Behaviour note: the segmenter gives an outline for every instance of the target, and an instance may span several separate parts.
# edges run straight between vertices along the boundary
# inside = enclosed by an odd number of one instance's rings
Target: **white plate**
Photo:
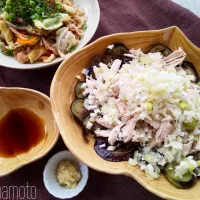
[[[86,45],[91,39],[95,33],[99,23],[100,17],[100,10],[99,5],[97,0],[74,0],[75,4],[81,5],[79,6],[83,8],[84,8],[85,11],[87,16],[88,16],[87,25],[87,29],[85,32],[84,38],[80,41],[80,43],[77,48],[74,52],[79,49]],[[59,63],[65,58],[58,58],[53,61],[54,62],[49,63],[45,63],[39,62],[32,64],[22,64],[16,61],[13,57],[9,57],[4,55],[1,53],[0,54],[0,66],[16,69],[34,69],[45,68]],[[66,56],[70,56],[71,53]]]

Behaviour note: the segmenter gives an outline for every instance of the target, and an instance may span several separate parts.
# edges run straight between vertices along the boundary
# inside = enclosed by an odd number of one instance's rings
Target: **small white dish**
[[[84,9],[88,17],[87,24],[87,29],[85,32],[84,38],[81,40],[77,48],[73,53],[80,49],[88,43],[91,39],[95,33],[97,29],[99,23],[100,17],[100,11],[99,4],[97,0],[74,0],[75,4],[80,5],[80,7]],[[17,61],[12,57],[5,56],[4,54],[0,53],[0,59],[1,61],[0,66],[9,68],[18,69],[22,69],[20,70],[27,69],[37,69],[51,67],[49,66],[55,65],[63,61],[66,58],[58,58],[53,61],[50,63],[37,62],[33,64],[22,64]],[[70,56],[72,53],[68,54],[67,53],[66,57]]]
[[[72,154],[72,153],[66,150],[64,151],[62,151],[54,155],[47,163],[44,170],[43,174],[43,178],[44,184],[46,188],[50,194],[57,198],[64,199],[68,199],[76,196],[83,190],[87,183],[89,171],[88,173],[88,167],[76,159]],[[67,189],[59,185],[59,184],[56,177],[56,171],[58,166],[61,161],[66,160],[66,159],[70,160],[78,166],[81,173],[82,177],[80,181],[75,189]]]

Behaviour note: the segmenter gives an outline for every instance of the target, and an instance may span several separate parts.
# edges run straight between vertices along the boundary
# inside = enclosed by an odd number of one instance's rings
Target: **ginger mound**
[[[68,160],[63,160],[65,161],[60,162],[59,166],[58,164],[56,175],[57,175],[57,180],[60,185],[68,189],[72,189],[76,188],[78,184],[82,177],[80,172],[75,165],[75,164]]]

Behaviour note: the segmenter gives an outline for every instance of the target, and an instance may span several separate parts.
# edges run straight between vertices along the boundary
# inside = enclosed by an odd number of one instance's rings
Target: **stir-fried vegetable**
[[[34,24],[38,29],[51,30],[55,30],[62,26],[63,25],[62,21],[62,17],[60,16],[56,16],[56,17],[43,20],[43,21],[38,20],[34,20]]]
[[[60,0],[11,0],[2,0],[0,3],[0,40],[3,45],[1,52],[10,56],[14,55],[15,59],[21,63],[32,63],[37,61],[48,62],[53,61],[57,57],[63,57],[67,54],[74,51],[78,47],[79,41],[84,37],[84,32],[87,28],[86,24],[87,18],[83,9],[74,4],[73,0],[68,0],[64,1]],[[45,55],[47,51],[49,55]]]
[[[33,49],[30,53],[28,57],[30,61],[30,63],[32,63],[39,58],[47,51],[45,47],[37,47]]]
[[[39,40],[40,39],[36,36],[33,36],[26,39],[23,39],[19,37],[18,36],[17,41],[19,44],[26,45],[35,45]]]
[[[13,43],[13,35],[11,31],[8,27],[8,26],[4,21],[0,21],[0,31],[1,35],[5,40],[8,45],[14,44]]]
[[[13,56],[13,50],[8,48],[9,47],[6,47],[5,43],[1,42],[0,43],[0,52],[7,56]]]

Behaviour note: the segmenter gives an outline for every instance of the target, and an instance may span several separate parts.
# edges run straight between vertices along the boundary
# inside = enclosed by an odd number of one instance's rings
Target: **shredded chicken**
[[[193,141],[188,142],[187,144],[183,144],[183,151],[185,156],[189,154],[190,152],[191,154],[192,144],[193,146]]]
[[[107,128],[113,128],[113,125],[111,125],[103,118],[97,118],[96,121],[97,123]]]
[[[112,145],[114,145],[117,140],[117,137],[119,137],[121,131],[121,127],[124,125],[122,124],[120,125],[119,125],[112,129],[110,133],[108,138],[108,142]]]
[[[105,130],[95,130],[95,132],[96,136],[101,137],[109,137],[111,130],[112,129],[109,129]]]
[[[182,63],[184,60],[186,56],[186,54],[180,47],[179,49],[175,51],[171,54],[163,59],[163,60],[166,64],[167,69],[168,68],[171,68],[176,66],[180,64],[182,64]]]
[[[126,104],[123,102],[119,100],[116,100],[116,105],[119,110],[120,114],[123,115],[125,113],[126,109]]]
[[[172,133],[172,130],[173,128],[170,122],[166,121],[165,121],[161,123],[160,127],[156,133],[155,137],[156,143],[160,143],[165,140],[165,139],[168,135]]]

